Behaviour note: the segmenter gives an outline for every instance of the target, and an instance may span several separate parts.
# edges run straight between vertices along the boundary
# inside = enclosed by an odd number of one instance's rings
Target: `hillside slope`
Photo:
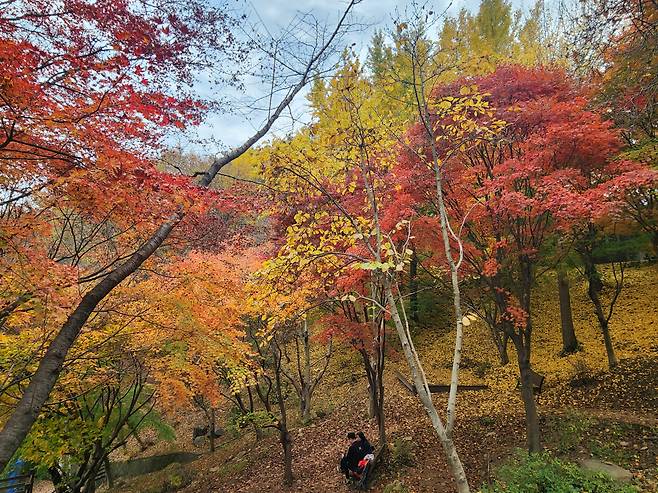
[[[572,302],[577,335],[583,350],[566,358],[557,357],[561,347],[557,293],[554,276],[548,275],[539,283],[534,310],[533,368],[546,376],[544,391],[538,400],[544,441],[549,450],[573,460],[592,456],[628,468],[635,474],[634,482],[644,491],[656,491],[656,462],[658,423],[658,266],[628,269],[626,286],[612,320],[612,335],[621,364],[612,372],[607,371],[605,351],[586,294],[584,282],[572,281]],[[295,405],[291,401],[295,484],[289,490],[281,486],[281,449],[274,434],[256,443],[252,433],[228,442],[216,452],[188,465],[191,482],[182,492],[274,492],[287,491],[320,492],[348,491],[335,467],[345,446],[345,432],[360,429],[375,441],[377,432],[374,422],[367,419],[367,395],[363,373],[354,354],[344,347],[338,354],[313,402],[317,417],[305,427],[295,421]],[[510,348],[510,364],[501,368],[484,324],[476,322],[465,330],[462,383],[487,383],[489,390],[460,394],[455,438],[473,490],[489,478],[497,465],[525,443],[523,408],[516,384],[515,355]],[[408,374],[394,343],[385,378],[387,431],[390,442],[404,448],[411,443],[410,453],[391,454],[374,479],[372,492],[382,492],[385,485],[398,478],[414,492],[452,492],[451,480],[440,445],[419,402],[396,381],[394,369]],[[448,383],[453,342],[449,330],[439,327],[416,334],[419,352],[430,382]],[[146,491],[145,478],[128,486],[135,491]],[[437,408],[444,408],[444,394],[436,396]],[[403,459],[411,459],[412,465],[402,465]]]

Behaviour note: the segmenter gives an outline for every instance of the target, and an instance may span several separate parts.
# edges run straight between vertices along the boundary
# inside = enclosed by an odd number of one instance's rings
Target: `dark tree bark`
[[[530,453],[537,453],[541,451],[541,439],[538,414],[531,377],[531,370],[528,352],[522,347],[517,347],[518,363],[520,371],[521,389],[522,398],[524,405],[526,420],[526,428],[527,448]]]
[[[582,239],[577,249],[583,263],[585,274],[588,284],[588,295],[594,307],[594,311],[604,340],[609,368],[614,368],[618,363],[612,342],[609,328],[609,324],[617,301],[623,287],[624,277],[624,263],[619,261],[618,266],[620,276],[618,276],[616,262],[611,263],[615,281],[614,291],[608,305],[607,314],[604,311],[603,301],[600,296],[604,287],[603,281],[595,263],[593,254],[594,246],[596,242],[597,230],[591,225],[588,232]]]
[[[277,397],[280,416],[277,423],[277,427],[279,431],[279,438],[283,451],[283,462],[284,467],[283,482],[285,486],[291,486],[293,482],[292,463],[292,441],[287,426],[287,415],[281,382],[281,353],[275,341],[272,345],[272,349],[274,360],[274,371],[275,389]]]
[[[385,365],[386,343],[385,323],[382,316],[378,316],[370,320],[375,334],[375,343],[373,349],[374,354],[370,354],[363,345],[358,348],[361,355],[368,383],[368,413],[370,419],[375,418],[378,427],[379,445],[385,448],[387,443],[385,427],[384,392],[383,374]]]
[[[333,351],[333,340],[330,338],[327,344],[327,348],[322,362],[315,372],[313,372],[313,365],[311,361],[311,354],[310,335],[308,321],[305,319],[300,325],[299,330],[292,333],[291,335],[294,341],[297,371],[295,376],[293,371],[289,368],[282,367],[282,372],[284,376],[293,386],[299,398],[300,410],[300,414],[304,423],[310,422],[311,417],[311,407],[312,397],[317,386],[322,379],[328,367]],[[290,359],[287,352],[286,345],[282,346],[286,362],[289,363]]]
[[[517,357],[520,373],[522,399],[524,403],[526,419],[527,448],[530,453],[537,453],[541,451],[541,437],[537,409],[531,377],[531,347],[532,325],[531,303],[532,289],[534,280],[532,259],[522,254],[519,260],[520,266],[520,303],[526,314],[525,327],[516,328],[511,336],[517,351]]]
[[[603,283],[597,270],[593,262],[589,262],[586,266],[586,273],[588,281],[588,295],[594,306],[595,313],[603,336],[609,367],[612,368],[616,366],[618,362],[611,339],[609,328],[609,319],[604,315],[603,306],[600,295],[603,289]]]
[[[201,394],[197,394],[193,396],[193,401],[196,407],[202,410],[206,419],[206,428],[208,431],[210,449],[210,453],[215,451],[215,433],[216,427],[215,414],[215,410],[211,402],[210,402]],[[230,399],[235,403],[237,403],[242,412],[246,413],[245,407],[239,396],[234,399]]]
[[[89,317],[100,301],[108,295],[116,286],[137,269],[161,245],[180,219],[176,217],[162,225],[151,238],[138,249],[129,260],[117,268],[87,293],[65,323],[48,348],[23,395],[0,433],[0,470],[3,470],[28,433],[48,398],[60,373],[67,354]]]
[[[108,486],[109,488],[113,488],[114,486],[114,478],[112,473],[110,461],[108,456],[106,454],[103,459],[103,463],[105,468]]]
[[[48,471],[51,477],[51,480],[55,489],[55,493],[66,493],[67,489],[66,485],[63,482],[63,478],[61,473],[58,468],[53,466],[48,469]]]
[[[211,406],[210,410],[209,427],[210,437],[209,435],[210,447],[210,452],[215,452],[215,434],[216,430],[215,415],[215,409]]]
[[[385,365],[386,349],[386,337],[384,315],[378,307],[384,305],[382,287],[376,279],[370,284],[371,298],[380,300],[379,304],[373,304],[374,311],[370,314],[367,306],[363,305],[362,310],[358,310],[352,302],[341,302],[342,311],[346,318],[352,322],[370,324],[374,345],[366,346],[367,341],[360,339],[352,339],[351,343],[355,350],[360,354],[368,383],[368,418],[375,418],[378,426],[379,438],[379,446],[386,447],[383,374]]]
[[[560,355],[565,355],[573,353],[578,350],[578,343],[574,328],[570,295],[570,288],[568,276],[564,269],[559,267],[557,271],[557,277],[560,309],[561,321],[561,330],[563,347]]]
[[[489,326],[491,334],[499,355],[501,366],[506,366],[509,362],[508,348],[509,336],[505,330],[504,325],[497,321],[486,322]]]
[[[503,287],[510,283],[510,280],[503,279],[500,273],[494,276],[485,279],[494,306],[485,311],[486,319],[501,357],[507,364],[509,360],[507,354],[507,342],[511,340],[516,350],[522,399],[524,404],[526,426],[527,450],[532,453],[541,451],[541,433],[536,403],[533,389],[531,373],[531,347],[532,325],[531,300],[534,277],[532,259],[522,254],[519,258],[519,279],[514,283],[521,307],[526,315],[525,323],[521,326],[517,325],[504,315],[508,313],[509,303],[508,295]]]

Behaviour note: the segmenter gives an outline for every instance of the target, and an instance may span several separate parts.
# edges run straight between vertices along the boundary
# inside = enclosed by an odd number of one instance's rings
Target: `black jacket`
[[[360,460],[366,455],[371,453],[374,451],[374,447],[371,445],[367,439],[361,439],[356,443],[359,443],[360,449],[361,453],[362,451],[362,456]]]
[[[362,444],[360,440],[357,440],[352,443],[348,449],[345,459],[348,467],[350,470],[357,471],[359,461],[366,455],[362,451]]]

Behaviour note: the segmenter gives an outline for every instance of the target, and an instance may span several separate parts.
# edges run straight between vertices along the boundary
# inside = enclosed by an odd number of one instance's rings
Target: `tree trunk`
[[[601,328],[604,340],[609,367],[611,369],[617,366],[618,362],[614,349],[611,338],[609,330],[609,325],[608,321],[603,318],[599,318],[599,321]]]
[[[395,298],[390,286],[386,285],[386,297],[394,324],[398,333],[403,350],[411,371],[413,380],[419,397],[439,438],[445,453],[447,461],[456,483],[458,493],[471,493],[463,466],[457,452],[453,441],[448,435],[435,407],[424,376],[424,372],[416,353],[405,324],[401,320],[397,307]]]
[[[254,429],[256,442],[259,442],[263,437],[263,432],[261,428],[255,423],[253,425]]]
[[[500,361],[502,366],[506,366],[509,362],[508,347],[509,336],[505,333],[503,333],[501,343],[499,350]]]
[[[448,436],[451,437],[456,417],[456,406],[462,343],[463,339],[463,316],[461,306],[461,296],[458,273],[458,269],[462,259],[462,247],[461,240],[451,231],[443,194],[442,173],[437,156],[434,136],[430,134],[432,141],[432,151],[434,163],[436,193],[439,209],[441,235],[444,245],[444,251],[451,275],[451,285],[453,293],[453,306],[456,330],[450,386],[447,408],[447,421],[446,428]],[[452,248],[450,244],[449,229],[454,241],[458,243],[460,250],[457,262],[453,257]]]
[[[505,297],[498,288],[500,283],[497,278],[488,281],[487,286],[491,293],[496,307],[494,311],[485,313],[487,323],[499,354],[500,361],[502,366],[509,364],[508,346],[509,340],[508,321],[498,316],[498,311],[504,312],[506,308],[506,302]]]
[[[371,419],[376,418],[377,412],[377,394],[375,385],[369,383],[368,388],[368,395],[369,399],[368,406],[368,418]]]
[[[588,281],[588,295],[594,306],[596,316],[603,336],[608,362],[611,369],[615,367],[618,363],[610,336],[608,319],[604,315],[602,302],[599,296],[603,289],[603,282],[591,256],[586,254],[581,254],[585,265],[585,270]]]
[[[292,463],[292,443],[289,432],[284,428],[280,432],[280,441],[282,445],[284,458],[284,472],[283,483],[287,486],[291,486],[293,482]]]
[[[209,414],[209,430],[210,452],[215,452],[215,411],[211,404]]]
[[[68,489],[64,483],[62,475],[57,467],[53,466],[47,469],[51,477],[51,480],[55,489],[55,493],[66,493],[67,489]]]
[[[109,488],[113,488],[114,486],[114,479],[112,474],[111,465],[111,464],[107,455],[105,455],[103,459],[103,463],[105,468],[107,480],[107,483]]]
[[[521,288],[520,303],[526,314],[525,326],[520,335],[514,338],[521,377],[521,390],[526,416],[526,426],[528,451],[532,453],[541,451],[541,444],[539,422],[531,375],[531,347],[532,325],[531,303],[532,289],[534,280],[533,271],[533,263],[527,255],[522,255],[520,259],[521,269]]]
[[[363,363],[368,383],[367,389],[368,393],[368,418],[372,419],[376,417],[377,407],[377,395],[376,374],[376,370],[373,366],[369,355],[366,350],[362,348],[359,350]]]
[[[382,316],[379,326],[377,343],[378,343],[377,351],[378,361],[375,373],[376,378],[375,382],[377,390],[376,410],[377,412],[376,416],[377,420],[379,439],[379,444],[383,452],[387,446],[387,440],[385,428],[384,387],[383,375],[385,363],[386,337],[385,322]]]
[[[384,391],[383,382],[376,370],[373,373],[372,383],[369,383],[368,388],[369,403],[368,410],[368,415],[370,419],[375,419],[378,427],[379,440],[379,444],[383,446],[386,442],[385,423],[384,398]]]
[[[312,384],[311,367],[310,347],[308,323],[307,319],[305,317],[302,331],[303,353],[303,368],[301,386],[301,392],[300,399],[302,420],[305,424],[310,421],[311,405],[311,388]]]
[[[146,451],[147,447],[146,443],[142,440],[137,430],[135,429],[129,424],[130,425],[128,425],[130,429],[132,434],[137,442],[142,452]]]
[[[100,469],[103,465],[106,456],[102,441],[100,441],[95,444],[93,453],[87,465],[86,471],[78,478],[78,488],[85,493],[95,493],[96,489],[96,477]]]
[[[311,419],[311,397],[309,392],[309,388],[306,384],[302,389],[302,395],[300,401],[300,408],[302,420],[303,423],[308,423]]]
[[[378,428],[379,441],[379,445],[384,449],[387,445],[387,440],[385,426],[384,394],[383,379],[379,378],[378,388],[379,387],[377,399],[376,414],[376,420]]]
[[[419,321],[418,291],[418,282],[417,278],[418,258],[414,248],[409,267],[409,285],[410,307],[410,317],[414,324],[418,325]]]
[[[521,392],[525,410],[526,431],[527,441],[527,448],[530,453],[536,453],[541,451],[541,444],[539,422],[535,398],[532,383],[529,358],[526,351],[523,347],[522,344],[516,344],[521,383]]]
[[[575,333],[572,314],[572,310],[570,296],[570,289],[568,275],[560,266],[557,271],[557,275],[559,298],[561,321],[561,328],[563,347],[560,355],[565,355],[573,353],[578,350],[578,342]]]
[[[3,470],[28,433],[48,398],[62,369],[65,358],[87,320],[100,301],[108,295],[113,289],[138,268],[147,258],[151,256],[167,237],[179,220],[175,219],[164,223],[149,240],[140,247],[128,260],[113,271],[88,292],[64,324],[49,346],[23,395],[0,433],[0,470]]]
[[[96,481],[95,477],[89,477],[83,490],[84,492],[85,493],[95,493],[96,491]]]
[[[285,486],[291,486],[293,482],[292,463],[292,443],[290,435],[287,428],[287,415],[281,383],[281,354],[277,347],[275,341],[272,347],[274,355],[274,366],[275,386],[279,410],[280,414],[280,418],[277,426],[279,430],[279,439],[282,446],[284,467],[283,482]]]

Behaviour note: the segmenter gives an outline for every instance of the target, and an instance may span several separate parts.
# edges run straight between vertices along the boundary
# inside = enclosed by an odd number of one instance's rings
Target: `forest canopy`
[[[178,451],[191,447],[186,423],[194,421],[194,448],[209,443],[211,461],[226,452],[228,428],[241,447],[252,434],[259,444],[271,442],[284,487],[298,483],[303,491],[340,491],[335,459],[348,431],[368,430],[376,454],[351,478],[384,491],[535,491],[537,469],[553,479],[545,491],[646,491],[657,485],[656,446],[638,442],[631,461],[600,451],[615,448],[601,437],[586,451],[570,442],[594,434],[602,415],[615,411],[620,423],[655,427],[658,222],[658,5],[652,0],[539,1],[525,9],[508,0],[483,0],[471,10],[434,2],[403,2],[383,22],[369,22],[379,6],[371,0],[353,0],[322,8],[302,2],[282,28],[241,2],[193,0],[0,0],[0,466],[9,476],[27,471],[59,493],[94,492],[103,476],[116,491],[128,491],[128,483],[113,485],[115,463],[176,445]],[[574,466],[577,452],[632,469],[632,482],[622,485]],[[193,485],[189,491],[277,491],[248,481],[272,476],[255,462],[242,483]],[[568,439],[552,419],[567,408],[589,413],[575,420]],[[437,463],[426,467],[410,450],[402,429],[426,441],[416,452]],[[480,426],[491,426],[492,450],[478,450]],[[184,489],[192,480],[183,475],[166,488]],[[303,470],[303,457],[313,458],[312,472]],[[318,445],[323,429],[336,432]],[[225,464],[244,464],[232,454]],[[419,474],[407,473],[415,459]],[[650,436],[649,427],[632,436]],[[513,445],[528,452],[514,456]]]

